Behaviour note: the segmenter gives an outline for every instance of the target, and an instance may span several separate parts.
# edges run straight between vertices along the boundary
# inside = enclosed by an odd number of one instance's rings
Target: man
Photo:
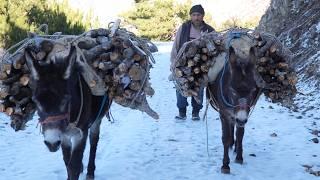
[[[200,5],[195,5],[189,10],[190,19],[182,24],[179,28],[176,34],[176,38],[175,38],[171,53],[171,68],[170,66],[171,71],[173,71],[175,59],[179,50],[185,42],[195,39],[200,37],[202,32],[210,32],[214,31],[214,29],[203,21],[203,18],[205,14],[203,7]],[[177,101],[177,106],[179,110],[179,114],[174,118],[185,120],[186,118],[186,112],[188,104],[187,99],[187,98],[181,95],[180,92],[176,91]],[[200,109],[202,109],[203,93],[204,89],[202,88],[201,87],[200,94],[200,103],[197,103],[193,97],[192,96],[191,104],[193,109],[192,110],[192,120],[200,120],[199,113]]]

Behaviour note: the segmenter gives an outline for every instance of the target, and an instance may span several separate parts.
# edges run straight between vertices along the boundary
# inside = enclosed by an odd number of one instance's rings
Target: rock
[[[313,141],[315,143],[319,143],[319,139],[318,138],[314,138],[310,140]]]
[[[271,137],[277,137],[277,134],[275,133],[270,134]]]

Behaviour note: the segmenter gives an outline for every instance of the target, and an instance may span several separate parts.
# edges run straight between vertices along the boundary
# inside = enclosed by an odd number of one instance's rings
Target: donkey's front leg
[[[70,145],[62,143],[61,148],[62,148],[63,158],[67,171],[68,171],[68,165],[70,161],[71,153],[71,149]],[[68,179],[69,180],[69,176]]]
[[[229,156],[229,148],[232,140],[231,139],[231,128],[230,124],[226,118],[222,118],[221,116],[222,130],[222,140],[224,148],[223,165],[221,168],[221,172],[227,174],[231,173],[230,172],[230,168],[229,165],[230,161]]]
[[[83,153],[85,149],[86,141],[88,133],[88,131],[86,130],[84,131],[83,132],[83,136],[82,138],[74,148],[71,153],[71,157],[67,168],[68,174],[68,179],[71,180],[78,180],[81,172],[82,172],[83,168],[82,160],[83,158]]]
[[[89,136],[90,142],[90,152],[89,161],[87,169],[87,180],[93,180],[94,178],[95,164],[96,152],[99,139],[100,128],[101,120],[102,119],[99,119],[95,121],[90,128],[90,132]]]
[[[244,127],[237,127],[236,132],[236,153],[237,153],[236,157],[235,162],[241,164],[243,163],[243,155],[242,157],[243,151],[242,144],[244,133]]]

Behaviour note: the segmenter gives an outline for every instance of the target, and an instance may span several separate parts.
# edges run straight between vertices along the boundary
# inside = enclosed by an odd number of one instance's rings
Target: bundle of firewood
[[[11,117],[11,125],[14,129],[19,130],[23,128],[26,122],[32,118],[36,107],[32,99],[32,90],[29,81],[31,74],[26,61],[26,49],[34,49],[30,52],[33,60],[40,64],[50,63],[52,56],[67,56],[72,45],[76,50],[76,58],[80,57],[82,65],[84,71],[82,75],[90,88],[93,95],[102,95],[107,94],[110,100],[115,102],[125,107],[129,107],[135,109],[145,112],[153,118],[158,119],[158,114],[149,107],[146,97],[154,95],[154,91],[149,80],[149,73],[152,66],[150,61],[155,62],[150,51],[149,41],[138,37],[124,29],[120,29],[119,26],[114,26],[108,29],[96,29],[86,32],[79,36],[67,35],[63,35],[43,36],[35,34],[30,34],[28,42],[19,48],[16,52],[1,59],[0,66],[0,112],[4,112]]]
[[[270,34],[256,32],[252,34],[255,40],[257,49],[257,53],[256,53],[258,57],[256,63],[256,68],[259,73],[266,84],[266,86],[263,91],[266,97],[270,98],[274,102],[279,102],[286,105],[290,104],[297,91],[296,89],[297,77],[295,70],[290,65],[292,57],[291,53],[288,49],[283,46],[279,40]]]
[[[231,29],[223,33],[212,32],[203,35],[199,38],[186,43],[181,48],[177,56],[173,71],[173,77],[175,81],[177,89],[185,96],[192,96],[197,100],[199,100],[198,96],[200,88],[205,87],[209,80],[214,80],[222,69],[228,59],[229,54],[228,53],[231,46],[234,50],[236,55],[242,58],[249,58],[250,49],[254,49],[254,53],[256,61],[256,69],[261,78],[264,83],[259,82],[259,85],[264,84],[263,89],[264,94],[272,100],[272,102],[278,102],[285,104],[295,96],[296,92],[295,86],[297,82],[297,77],[294,69],[290,67],[291,55],[290,51],[281,44],[277,38],[269,34],[256,32],[245,29]],[[209,69],[215,71],[215,72],[208,74]]]
[[[208,72],[210,67],[215,64],[216,58],[223,50],[223,37],[220,33],[211,32],[213,33],[203,35],[198,39],[196,39],[184,44],[181,48],[177,56],[174,69],[173,76],[176,86],[181,93],[185,96],[193,96],[197,102],[199,99],[199,95],[200,89],[206,87],[208,80]]]
[[[0,65],[0,102],[1,100],[0,108],[0,112],[6,113],[7,115],[11,117],[11,126],[16,130],[23,129],[26,122],[32,118],[35,111],[35,105],[31,98],[32,96],[32,92],[29,86],[29,70],[25,64],[25,60],[23,51],[20,51],[13,56],[8,59],[3,59]]]
[[[109,97],[118,104],[145,112],[153,118],[158,119],[158,115],[149,107],[146,96],[153,96],[155,92],[149,81],[149,73],[152,66],[150,61],[153,60],[152,54],[149,50],[148,42],[123,29],[117,29],[114,33],[108,29],[97,29],[87,32],[84,38],[80,38],[77,42],[77,44],[82,51],[85,57],[91,66],[104,81],[106,85]]]

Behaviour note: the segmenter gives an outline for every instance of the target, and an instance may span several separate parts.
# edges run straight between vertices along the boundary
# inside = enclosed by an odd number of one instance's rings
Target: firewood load
[[[151,86],[149,74],[152,67],[151,62],[155,62],[149,49],[152,43],[136,36],[132,33],[120,28],[116,25],[108,29],[96,29],[86,32],[79,36],[67,35],[48,35],[44,36],[33,34],[28,38],[26,43],[20,47],[12,54],[7,54],[1,59],[0,66],[0,112],[6,113],[11,119],[11,126],[16,130],[23,129],[27,121],[31,119],[36,109],[35,103],[32,100],[32,92],[30,83],[31,73],[26,63],[25,50],[31,44],[30,42],[36,41],[42,45],[38,53],[32,54],[32,58],[39,63],[46,63],[50,54],[64,56],[71,46],[75,46],[77,55],[77,63],[80,63],[84,70],[83,77],[91,89],[92,95],[102,95],[107,94],[110,100],[116,102],[122,106],[127,107],[145,112],[150,116],[155,119],[159,118],[158,114],[150,108],[146,96],[153,96],[155,92]]]
[[[198,94],[201,87],[206,87],[208,82],[214,80],[222,69],[227,59],[228,52],[230,47],[233,47],[235,53],[238,57],[247,58],[251,48],[253,48],[256,61],[255,67],[259,77],[256,77],[257,85],[261,87],[264,94],[274,102],[278,102],[287,107],[291,102],[297,91],[295,86],[297,82],[297,77],[294,69],[290,66],[291,58],[291,52],[281,44],[281,42],[275,37],[269,34],[245,29],[231,29],[223,33],[212,32],[203,35],[199,38],[186,43],[182,47],[178,53],[173,71],[173,77],[175,81],[176,87],[184,96],[192,96],[197,100],[199,100]],[[213,69],[218,72],[213,73],[209,72],[209,71]],[[210,75],[208,77],[208,71]]]

